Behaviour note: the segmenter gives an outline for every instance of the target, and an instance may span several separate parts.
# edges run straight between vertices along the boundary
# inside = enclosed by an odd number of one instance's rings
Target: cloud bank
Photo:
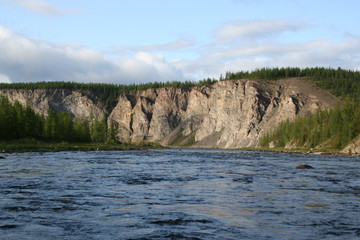
[[[87,48],[79,44],[69,43],[62,44],[33,39],[31,39],[0,26],[0,82],[60,81],[95,82],[103,82],[124,84],[131,83],[140,83],[152,81],[184,80],[181,70],[168,63],[162,55],[143,52],[138,52],[132,57],[113,59],[107,58],[101,53]]]
[[[323,67],[331,67],[335,68],[340,67],[348,69],[360,69],[360,37],[349,34],[344,34],[338,37],[342,40],[337,40],[324,38],[300,42],[297,38],[301,39],[303,31],[312,27],[308,24],[298,23],[290,20],[268,19],[266,20],[234,21],[225,23],[220,27],[214,31],[212,42],[201,47],[200,55],[197,59],[193,60],[182,59],[173,63],[177,68],[182,69],[187,77],[189,73],[195,76],[217,77],[222,73],[228,71],[251,70],[264,67]],[[295,40],[282,40],[290,36]]]
[[[272,19],[264,20],[233,21],[225,23],[213,31],[212,40],[204,44],[189,40],[181,39],[166,43],[142,46],[114,46],[111,54],[95,51],[76,43],[55,43],[36,39],[32,39],[0,26],[0,82],[58,81],[97,82],[124,84],[160,81],[187,80],[198,80],[209,77],[217,78],[227,71],[252,70],[257,68],[268,67],[337,67],[360,70],[360,37],[349,33],[340,35],[337,40],[325,38],[306,41],[301,41],[302,33],[308,29],[309,25],[286,20]],[[187,58],[173,58],[169,57],[173,53],[178,56],[185,52],[194,56]],[[283,40],[289,36],[296,41]]]

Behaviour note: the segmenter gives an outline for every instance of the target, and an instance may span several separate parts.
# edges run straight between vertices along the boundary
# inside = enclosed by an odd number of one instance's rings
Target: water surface
[[[360,158],[356,157],[270,153],[243,151],[165,149],[161,150],[98,152],[76,152],[3,154],[4,159],[0,159],[0,239],[360,239]],[[296,164],[311,164],[315,169],[302,170],[295,169]]]

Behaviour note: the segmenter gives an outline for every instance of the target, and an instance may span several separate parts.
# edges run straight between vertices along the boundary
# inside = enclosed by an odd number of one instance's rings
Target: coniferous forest
[[[297,118],[293,121],[285,121],[279,127],[260,139],[260,146],[267,147],[270,143],[274,146],[281,148],[288,146],[300,148],[307,148],[323,147],[333,149],[340,149],[360,135],[360,71],[328,68],[289,68],[264,68],[251,71],[227,72],[218,79],[221,80],[251,79],[269,81],[296,77],[313,81],[315,85],[329,91],[341,99],[342,103],[330,110],[318,111],[310,116]],[[0,140],[12,140],[30,138],[54,141],[85,142],[116,142],[116,125],[112,124],[108,127],[106,118],[91,122],[71,119],[69,113],[57,113],[51,110],[47,118],[35,114],[29,106],[23,107],[17,102],[12,104],[4,96],[0,100]],[[187,81],[183,82],[178,81],[162,83],[157,82],[153,83],[125,85],[67,82],[12,83],[14,84],[0,83],[0,89],[66,89],[92,92],[101,98],[108,110],[112,109],[116,104],[119,94],[152,88],[174,87],[188,90],[196,86],[212,85],[218,80],[209,78],[196,82]]]
[[[69,113],[62,112],[58,113],[50,109],[48,116],[46,117],[37,114],[28,106],[24,107],[18,102],[11,104],[6,97],[0,97],[0,140],[4,140],[35,139],[56,142],[93,142],[100,143],[111,142],[116,142],[116,127],[113,123],[109,129],[106,122],[106,118],[101,119],[90,122],[84,120],[72,119]]]
[[[260,139],[260,145],[264,147],[271,145],[277,148],[291,147],[309,149],[313,148],[338,150],[343,148],[358,136],[360,135],[360,103],[347,98],[342,105],[338,105],[334,108],[330,110],[319,110],[307,117],[299,117],[292,121],[288,120],[280,124],[277,128]]]

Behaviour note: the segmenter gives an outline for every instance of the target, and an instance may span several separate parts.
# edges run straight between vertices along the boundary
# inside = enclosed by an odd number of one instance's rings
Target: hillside
[[[117,137],[122,142],[131,142],[148,141],[159,142],[165,145],[189,145],[196,147],[240,148],[258,146],[259,137],[286,119],[293,119],[299,115],[307,115],[317,109],[326,109],[336,104],[337,99],[327,92],[315,87],[308,81],[301,79],[295,78],[291,79],[267,82],[268,81],[243,80],[221,81],[209,86],[195,87],[189,90],[174,88],[166,88],[152,89],[119,95],[117,105],[107,113],[103,103],[95,96],[90,93],[57,89],[49,90],[0,90],[0,94],[8,97],[12,103],[16,100],[23,104],[28,103],[36,112],[47,116],[50,108],[60,112],[69,112],[74,118],[83,119],[91,116],[98,119],[109,113],[108,122],[114,121],[118,127]]]
[[[46,117],[51,110],[69,113],[72,118],[87,121],[94,126],[93,121],[99,121],[106,116],[108,127],[117,140],[123,142],[136,142],[145,141],[158,142],[167,146],[179,146],[229,148],[252,148],[260,146],[260,140],[271,133],[286,120],[292,123],[295,119],[312,117],[315,112],[326,111],[337,106],[341,109],[342,99],[346,98],[356,102],[358,96],[357,92],[359,88],[359,73],[350,71],[319,68],[315,69],[308,69],[289,68],[285,69],[262,69],[252,72],[227,73],[221,80],[207,79],[197,83],[188,82],[158,83],[125,86],[93,84],[59,83],[0,84],[0,95],[5,96],[12,102],[19,101],[23,106],[28,105],[37,113]],[[291,141],[282,146],[298,148],[310,148],[305,144],[301,145]],[[232,79],[237,77],[248,77],[241,80]]]

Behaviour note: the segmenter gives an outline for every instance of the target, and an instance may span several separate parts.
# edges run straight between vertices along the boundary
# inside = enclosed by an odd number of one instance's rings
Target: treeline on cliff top
[[[228,80],[243,79],[272,80],[284,79],[289,78],[295,77],[306,78],[315,82],[317,86],[326,90],[330,90],[332,94],[342,97],[350,96],[352,98],[360,99],[360,71],[346,70],[340,68],[336,69],[330,68],[303,68],[305,69],[297,68],[289,68],[264,68],[256,70],[251,72],[247,71],[241,71],[234,73],[230,72],[226,72],[224,77],[220,76],[220,79]]]
[[[101,98],[107,110],[110,111],[116,104],[119,95],[143,90],[160,88],[169,87],[179,88],[187,90],[195,86],[211,85],[217,81],[213,79],[208,78],[198,82],[186,81],[182,82],[178,81],[166,82],[155,82],[140,84],[119,85],[117,84],[95,83],[62,82],[58,81],[46,82],[38,82],[16,83],[0,83],[0,89],[22,89],[26,90],[45,89],[64,89],[78,91],[89,91]]]
[[[31,90],[38,89],[58,89],[81,90],[88,90],[92,92],[103,99],[106,105],[110,105],[121,93],[130,93],[134,91],[143,90],[154,88],[173,87],[188,90],[196,86],[212,85],[219,80],[231,80],[243,79],[266,80],[275,80],[296,77],[303,77],[316,82],[317,86],[329,90],[334,94],[338,96],[347,96],[358,97],[360,90],[360,72],[351,70],[318,67],[314,68],[308,68],[284,67],[282,68],[263,68],[250,71],[227,72],[223,75],[222,73],[218,80],[209,78],[198,81],[186,81],[182,82],[178,81],[158,82],[139,84],[120,85],[116,84],[94,83],[63,82],[59,81],[53,82],[39,82],[17,83],[0,83],[0,89],[27,89]]]
[[[34,139],[58,142],[66,141],[67,142],[85,142],[108,143],[117,142],[116,134],[117,132],[117,126],[112,122],[108,128],[106,118],[92,120],[91,122],[86,120],[72,119],[69,113],[62,112],[57,113],[51,109],[47,118],[38,114],[36,114],[30,106],[23,106],[18,102],[12,103],[4,96],[0,97],[0,141],[4,141],[24,139]]]

